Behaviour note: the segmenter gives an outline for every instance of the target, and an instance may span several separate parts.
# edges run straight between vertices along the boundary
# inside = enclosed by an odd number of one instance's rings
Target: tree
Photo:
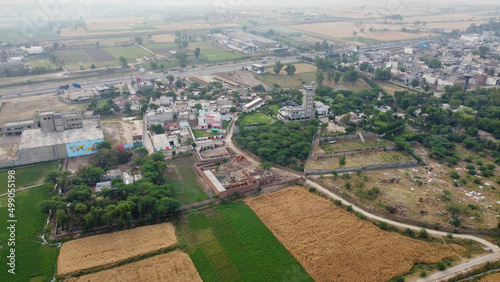
[[[155,133],[156,134],[160,134],[165,133],[165,131],[164,127],[160,124],[153,124],[149,126],[148,130]]]
[[[272,166],[272,164],[268,162],[264,162],[260,164],[260,167],[265,170],[269,170]]]
[[[280,62],[280,61],[276,61],[274,67],[273,66],[275,74],[278,75],[279,75],[279,74],[284,66],[285,65]]]
[[[285,69],[285,71],[286,71],[288,75],[293,76],[296,71],[296,68],[294,64],[288,63]]]
[[[354,84],[358,79],[358,72],[353,70],[352,70],[345,72],[343,76],[343,80],[347,82],[350,82]]]
[[[417,88],[415,87],[419,86],[419,82],[418,79],[413,79],[411,83],[411,85],[413,88]]]
[[[135,151],[135,153],[142,157],[146,156],[146,154],[147,156],[149,152],[148,151],[145,147],[139,147],[141,148],[137,148]]]
[[[96,68],[95,64],[92,64],[90,67],[90,69],[95,69]]]
[[[330,71],[328,71],[327,74],[327,79],[330,84],[333,80],[334,80],[335,76],[334,72]]]
[[[340,72],[335,72],[334,80],[335,84],[339,84],[338,83],[340,80],[342,76]]]
[[[428,238],[428,233],[426,229],[424,228],[422,228],[419,232],[419,236],[420,238],[424,238],[424,239]]]
[[[196,56],[197,60],[200,54],[201,50],[199,47],[197,47],[194,52],[195,58]]]
[[[53,45],[53,49],[56,50],[58,49],[59,45],[59,43],[58,42],[54,42]]]
[[[103,149],[110,149],[112,148],[111,143],[107,141],[102,141],[104,142],[97,143],[94,150],[99,151]]]
[[[100,48],[100,43],[98,42],[95,43],[96,47],[96,48]]]
[[[230,109],[231,114],[232,113],[236,112],[237,108],[236,110],[236,107],[232,106]]]
[[[196,105],[194,106],[197,110],[201,110],[202,109],[202,105],[200,103],[196,103],[198,104],[194,104]]]
[[[321,71],[317,71],[316,74],[316,79],[318,86],[322,86],[323,85],[324,77],[324,73]]]
[[[142,45],[143,41],[143,38],[138,36],[134,38],[135,42],[139,45]]]
[[[442,64],[442,62],[437,58],[431,58],[428,63],[427,63],[430,68],[435,69],[441,68]]]
[[[78,175],[82,180],[84,182],[89,185],[94,184],[100,181],[105,172],[99,167],[95,167],[91,165],[91,166],[84,167],[79,170]],[[107,150],[108,149],[105,149],[100,152],[103,152]],[[95,154],[94,155],[100,154],[99,153],[99,152]]]
[[[174,79],[173,75],[167,75],[166,78],[169,82],[171,85],[173,83],[175,79]]]
[[[175,86],[176,88],[180,88],[184,86],[185,84],[179,79],[178,78],[175,82]]]
[[[185,53],[178,53],[175,55],[179,62],[181,68],[182,66],[182,68],[186,67],[187,61],[187,54]]]
[[[49,172],[48,172],[44,180],[45,183],[57,183],[58,177],[59,177],[59,173],[56,171],[51,171]]]
[[[364,63],[360,64],[360,70],[362,71],[366,71],[368,69],[369,65],[367,62],[362,62]]]
[[[341,155],[340,157],[339,155],[339,164],[342,168],[343,167],[346,165],[346,157],[345,155]]]
[[[128,63],[126,58],[122,56],[120,58],[119,56],[119,61],[120,61],[123,67],[128,67]]]

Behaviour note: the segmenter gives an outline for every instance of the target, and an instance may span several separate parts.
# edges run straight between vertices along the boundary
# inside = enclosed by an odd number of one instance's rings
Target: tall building
[[[82,121],[82,117],[81,112],[82,111],[78,110],[74,113],[56,113],[52,111],[39,112],[41,132],[45,132],[58,131],[62,131],[70,129],[83,128]]]
[[[291,106],[289,105],[285,106],[279,110],[278,118],[284,120],[300,120],[314,118],[316,111],[314,107],[314,99],[316,87],[314,82],[312,82],[311,85],[304,85],[305,92],[304,93],[302,106]]]

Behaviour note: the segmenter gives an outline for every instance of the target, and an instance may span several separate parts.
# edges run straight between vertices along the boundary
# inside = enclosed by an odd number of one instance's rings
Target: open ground
[[[251,207],[278,239],[302,265],[316,281],[385,281],[408,272],[416,262],[436,263],[444,259],[455,259],[464,254],[465,249],[457,245],[447,245],[420,241],[382,230],[370,223],[363,221],[328,201],[312,194],[299,187],[295,187],[245,201]]]
[[[22,167],[18,167],[14,169],[4,170],[0,170],[0,179],[8,179],[8,170],[15,170],[16,180],[16,189],[20,189],[31,186],[43,184],[43,181],[48,172],[53,171],[57,171],[59,164],[54,162],[46,163]],[[7,182],[5,181],[2,183],[0,183],[0,194],[7,193]]]
[[[136,262],[131,263],[99,272],[65,280],[69,282],[98,281],[177,281],[181,282],[202,281],[191,260],[188,255],[178,250],[166,254],[162,254]]]
[[[332,170],[344,168],[350,168],[367,166],[385,164],[389,164],[396,163],[413,161],[414,159],[406,153],[399,151],[384,151],[380,152],[372,152],[354,155],[346,155],[346,163],[344,167],[340,166],[339,161],[339,157],[326,158],[315,160],[308,160],[304,168],[309,169],[330,169]]]
[[[173,197],[178,200],[184,205],[187,205],[203,201],[208,200],[213,193],[209,187],[202,186],[206,189],[202,189],[199,183],[204,183],[204,180],[198,177],[193,168],[194,161],[193,157],[185,157],[187,158],[182,158],[172,161],[173,166],[168,166],[165,172],[166,177],[172,184]]]
[[[117,263],[125,259],[145,254],[170,247],[177,243],[177,239],[173,225],[169,223],[163,223],[163,224],[141,227],[133,229],[93,236],[83,238],[66,242],[61,247],[58,263],[58,275],[62,276],[91,268]]]
[[[142,120],[124,121],[119,118],[117,119],[105,119],[101,120],[101,124],[103,129],[105,138],[114,145],[128,144],[133,142],[133,136],[138,135],[142,135],[143,125]]]
[[[394,145],[393,142],[375,137],[365,137],[363,142],[358,139],[345,140],[341,139],[334,144],[324,143],[320,145],[320,147],[324,153],[332,153],[352,151],[367,149],[381,148]]]
[[[10,121],[30,119],[34,119],[39,111],[46,111],[53,110],[57,112],[73,112],[78,109],[83,112],[87,107],[88,103],[81,103],[69,105],[65,103],[55,94],[43,95],[17,98],[4,100],[4,104],[0,111],[0,124],[4,124],[6,121]]]

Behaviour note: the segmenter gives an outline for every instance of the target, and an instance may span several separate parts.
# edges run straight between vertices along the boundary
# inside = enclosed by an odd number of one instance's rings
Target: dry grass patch
[[[500,273],[494,273],[496,274],[488,275],[486,276],[481,279],[480,282],[495,282],[500,281]]]
[[[282,191],[247,200],[246,202],[264,223],[316,281],[385,281],[409,271],[416,262],[424,262],[435,263],[447,258],[458,258],[457,254],[449,246],[436,243],[430,243],[405,237],[395,233],[383,231],[371,223],[361,220],[327,200],[318,197],[299,187],[294,187]],[[460,253],[465,252],[461,246],[454,246]]]
[[[306,169],[319,169],[324,170],[326,169],[331,170],[343,168],[352,168],[362,167],[376,165],[391,164],[396,163],[413,161],[414,159],[409,155],[404,152],[400,151],[383,151],[379,152],[372,152],[346,156],[346,165],[342,168],[339,164],[339,157],[327,158],[320,159],[316,160],[310,160],[305,164]]]
[[[141,261],[128,264],[104,271],[66,280],[70,282],[96,281],[177,281],[181,282],[202,281],[197,271],[188,255],[178,250],[165,254],[158,255]]]
[[[87,269],[111,264],[119,262],[127,258],[133,257],[169,247],[177,243],[177,239],[174,226],[168,222],[163,224],[141,227],[133,229],[88,237],[67,242],[62,245],[58,261],[58,275],[64,275]]]

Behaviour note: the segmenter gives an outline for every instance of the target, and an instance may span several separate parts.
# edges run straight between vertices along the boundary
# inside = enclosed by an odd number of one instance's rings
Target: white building
[[[316,109],[316,111],[320,117],[321,116],[328,115],[329,111],[329,107],[325,105],[320,101],[316,101],[314,102]]]
[[[243,112],[248,112],[256,109],[260,107],[264,104],[264,99],[260,98],[256,98],[258,99],[255,99],[243,106]]]

